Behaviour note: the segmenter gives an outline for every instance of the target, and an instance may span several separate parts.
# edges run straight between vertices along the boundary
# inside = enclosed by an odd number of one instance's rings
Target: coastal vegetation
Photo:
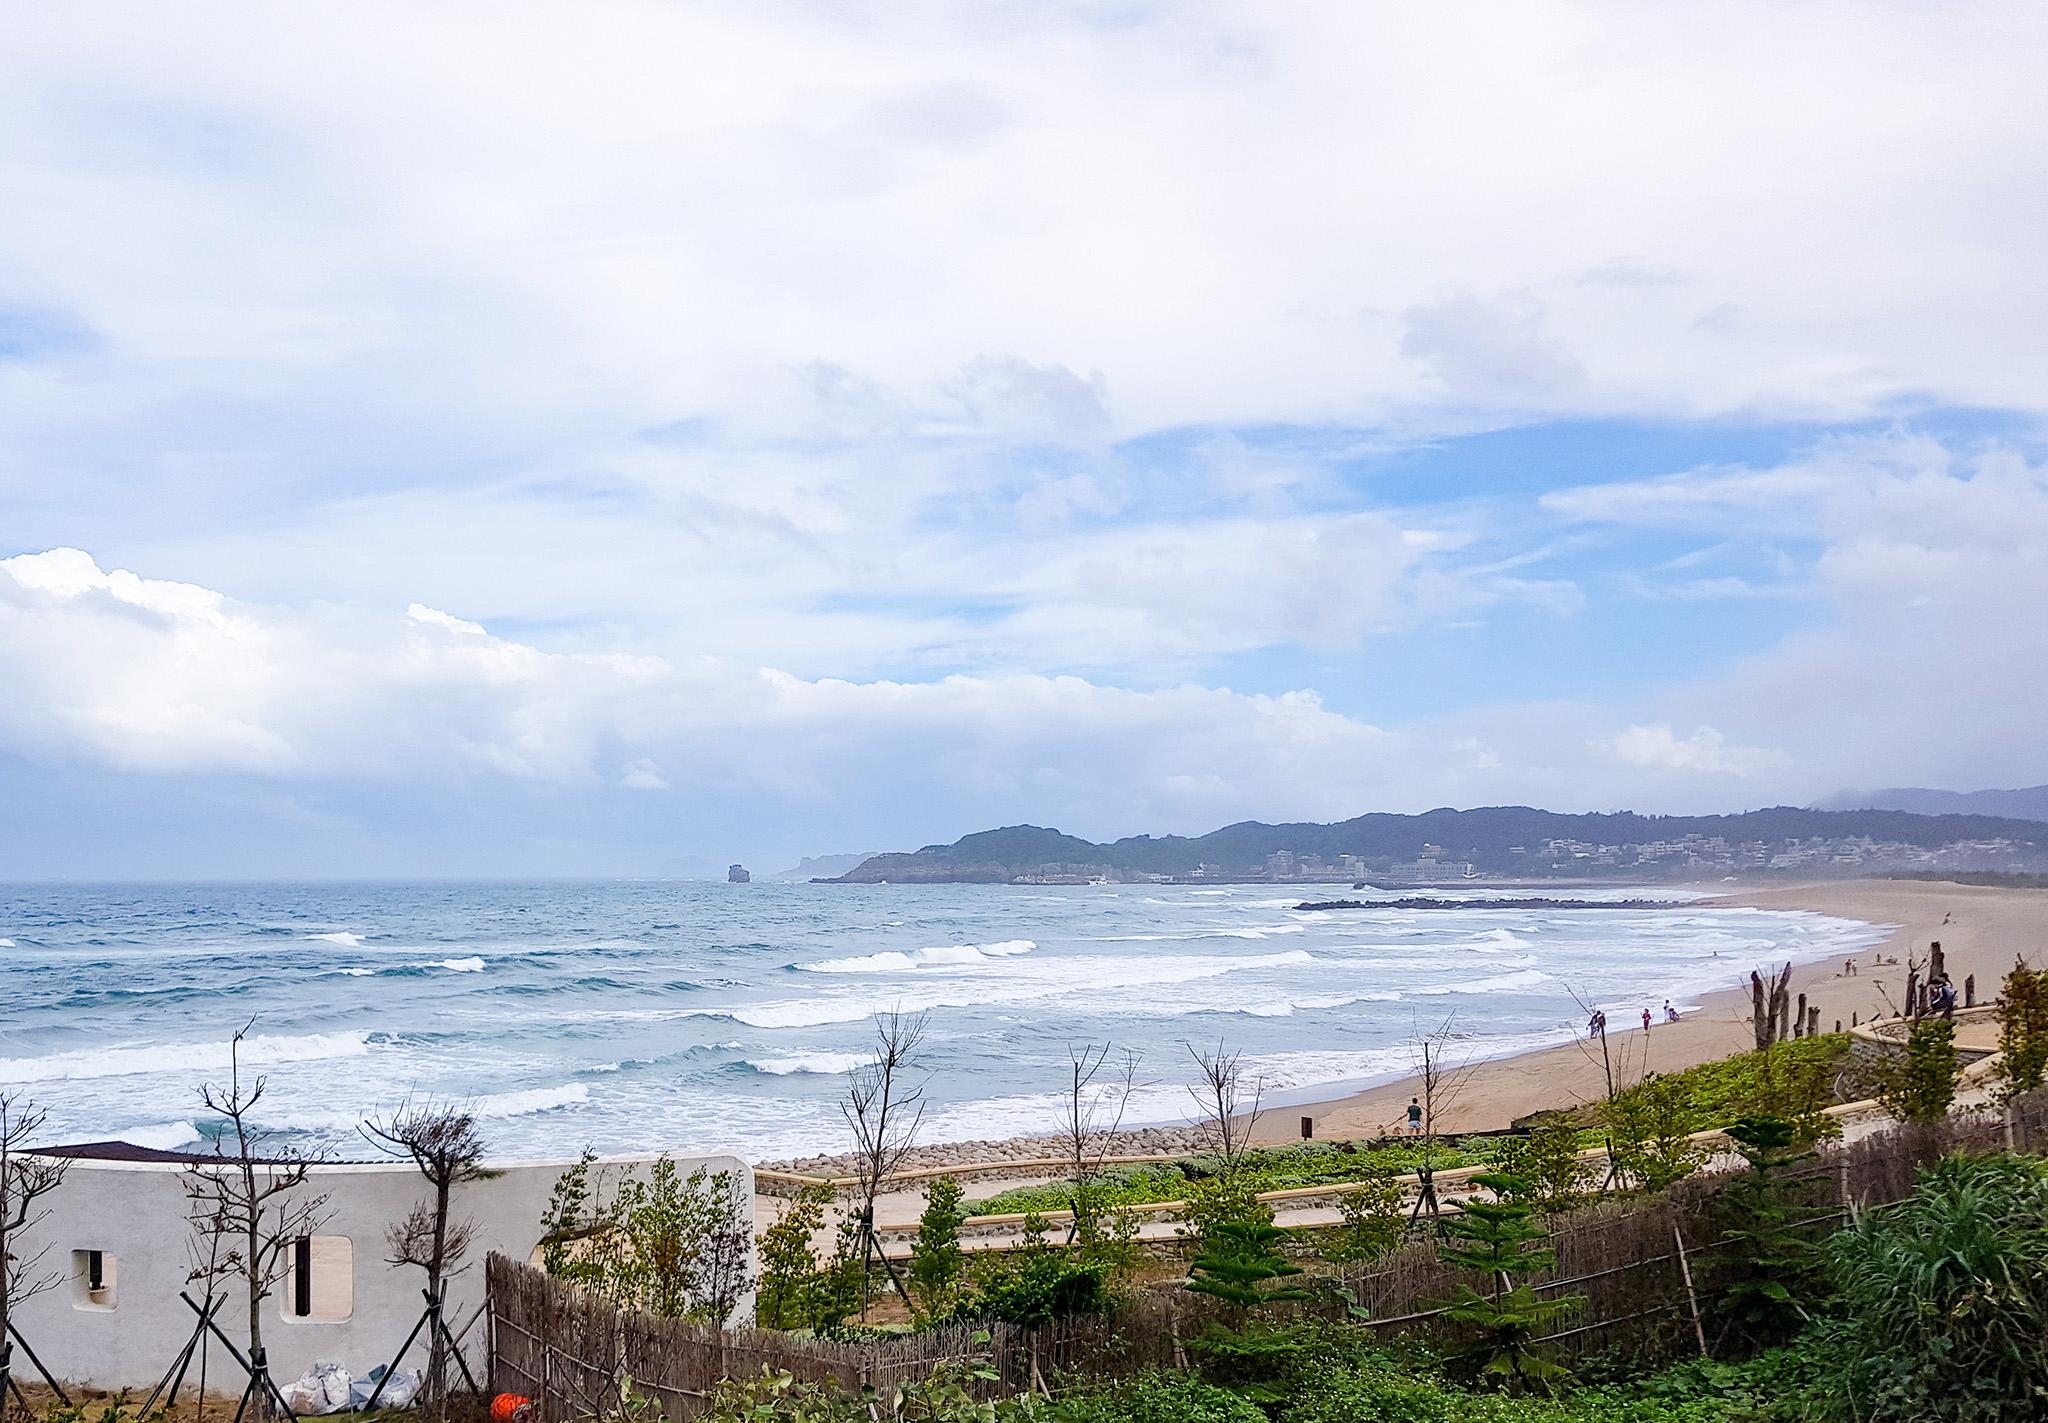
[[[1108,879],[1190,875],[1206,866],[1226,875],[1265,874],[1273,855],[1318,859],[1335,867],[1347,857],[1367,874],[1431,863],[1452,878],[1467,865],[1486,873],[1577,877],[1743,870],[1762,874],[1787,853],[1808,873],[1829,867],[1825,856],[1807,862],[1799,852],[1830,841],[1892,848],[1891,863],[1907,864],[1915,851],[1965,853],[1968,841],[2007,841],[2036,864],[2048,855],[2048,827],[2041,822],[1984,815],[1927,815],[1891,810],[1822,810],[1776,807],[1718,816],[1646,816],[1632,813],[1570,814],[1513,806],[1437,810],[1415,815],[1374,813],[1331,824],[1240,822],[1198,837],[1138,835],[1100,844],[1044,827],[1019,824],[970,834],[951,844],[873,856],[839,878],[843,882],[1005,882],[1019,878]]]

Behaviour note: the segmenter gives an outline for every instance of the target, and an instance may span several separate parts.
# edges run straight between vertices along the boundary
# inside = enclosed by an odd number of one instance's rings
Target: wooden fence
[[[1184,1343],[1214,1316],[1210,1303],[1175,1287],[1154,1290],[1112,1315],[1064,1321],[1041,1329],[953,1327],[884,1341],[837,1342],[756,1329],[725,1329],[627,1312],[528,1266],[493,1254],[488,1264],[492,1388],[534,1397],[543,1423],[605,1417],[617,1411],[621,1378],[660,1402],[671,1419],[694,1418],[720,1380],[775,1369],[803,1379],[882,1389],[927,1377],[937,1366],[973,1362],[996,1375],[976,1387],[988,1396],[1014,1395],[1072,1378],[1112,1379],[1155,1367],[1185,1367]],[[1538,1290],[1582,1296],[1585,1302],[1547,1340],[1566,1357],[1613,1353],[1652,1363],[1697,1351],[1720,1273],[1716,1200],[1728,1177],[1697,1177],[1650,1201],[1602,1201],[1554,1222],[1555,1267],[1531,1280]],[[1826,1232],[1854,1210],[1894,1203],[1912,1192],[1917,1170],[1948,1152],[2048,1148],[2048,1091],[2018,1099],[2001,1113],[1961,1114],[1929,1127],[1899,1127],[1820,1151],[1795,1172],[1815,1235]],[[1431,1244],[1419,1242],[1335,1280],[1329,1298],[1303,1309],[1441,1343],[1462,1337],[1438,1307],[1466,1277],[1438,1262]]]
[[[1166,1295],[1147,1295],[1113,1315],[1077,1318],[1033,1330],[1006,1325],[949,1327],[888,1340],[840,1342],[759,1329],[729,1329],[617,1310],[605,1300],[495,1253],[487,1261],[491,1338],[491,1388],[533,1397],[543,1423],[606,1417],[619,1409],[621,1378],[660,1403],[670,1418],[695,1418],[721,1379],[758,1375],[765,1367],[813,1382],[835,1381],[851,1389],[870,1384],[879,1391],[926,1378],[941,1365],[976,1364],[996,1376],[976,1383],[977,1391],[996,1398],[1044,1388],[1061,1376],[1119,1378],[1153,1367],[1182,1366],[1181,1329],[1200,1326],[1201,1313]]]

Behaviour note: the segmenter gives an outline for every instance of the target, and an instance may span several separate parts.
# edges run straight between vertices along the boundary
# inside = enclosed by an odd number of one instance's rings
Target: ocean
[[[1189,1043],[1240,1049],[1276,1104],[1405,1074],[1412,1037],[1451,1018],[1461,1056],[1493,1056],[1566,1039],[1583,1023],[1582,996],[1626,1026],[1641,1010],[1734,984],[1757,963],[1840,957],[1881,941],[1879,927],[1816,914],[1706,907],[1673,890],[1659,908],[1635,910],[1468,909],[1295,912],[1332,886],[865,886],[680,882],[0,885],[0,1086],[49,1110],[48,1141],[118,1138],[167,1149],[195,1144],[211,1128],[198,1089],[225,1074],[232,1033],[248,1024],[244,1068],[268,1078],[258,1117],[269,1128],[361,1154],[354,1123],[411,1092],[474,1101],[497,1160],[603,1152],[732,1150],[757,1161],[847,1148],[838,1102],[847,1068],[861,1059],[878,1010],[926,1011],[927,1140],[999,1137],[1053,1127],[1070,1045],[1109,1041],[1139,1057],[1128,1125],[1188,1117]],[[1556,893],[1641,897],[1641,888]]]

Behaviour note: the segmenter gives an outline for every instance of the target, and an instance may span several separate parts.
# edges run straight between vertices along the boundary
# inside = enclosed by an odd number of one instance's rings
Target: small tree
[[[2000,1007],[2002,1061],[2007,1093],[2014,1095],[2039,1089],[2048,1077],[2048,973],[2028,968],[2020,959],[2004,979]]]
[[[440,1314],[445,1302],[445,1281],[463,1269],[475,1235],[475,1221],[453,1216],[453,1195],[457,1186],[491,1178],[497,1174],[483,1166],[485,1144],[473,1108],[435,1100],[408,1098],[385,1116],[363,1122],[361,1132],[375,1149],[396,1159],[410,1160],[424,1179],[431,1194],[386,1231],[391,1265],[419,1267],[425,1274],[434,1317],[428,1331],[428,1358],[424,1404],[445,1415],[449,1354]]]
[[[1305,1272],[1286,1258],[1287,1231],[1271,1223],[1237,1221],[1219,1223],[1210,1234],[1204,1251],[1192,1264],[1186,1289],[1224,1303],[1230,1323],[1211,1326],[1188,1347],[1204,1358],[1213,1379],[1239,1387],[1255,1400],[1274,1401],[1279,1395],[1273,1384],[1288,1363],[1302,1352],[1301,1331],[1259,1321],[1258,1313],[1280,1304],[1312,1298],[1312,1291],[1291,1282]]]
[[[1220,1040],[1211,1049],[1185,1045],[1198,1070],[1198,1081],[1188,1089],[1218,1154],[1222,1159],[1224,1176],[1233,1174],[1250,1143],[1255,1124],[1262,1113],[1263,1078],[1247,1074],[1241,1051],[1229,1050]]]
[[[929,1322],[948,1318],[962,1302],[966,1259],[960,1241],[960,1226],[967,1219],[961,1184],[951,1176],[936,1176],[928,1185],[926,1202],[910,1257],[910,1282],[921,1316]]]
[[[1580,1155],[1579,1129],[1568,1119],[1553,1119],[1532,1128],[1526,1137],[1505,1139],[1496,1154],[1495,1167],[1500,1173],[1518,1178],[1527,1184],[1527,1202],[1546,1214],[1567,1212],[1580,1204],[1592,1182],[1592,1170]]]
[[[759,1240],[760,1280],[756,1303],[756,1321],[764,1327],[788,1330],[811,1328],[816,1324],[815,1297],[818,1289],[820,1268],[814,1242],[834,1197],[830,1186],[821,1182],[802,1187],[772,1224],[764,1229]]]
[[[1954,1049],[1954,1028],[1952,1020],[1926,1016],[1912,1023],[1903,1052],[1881,1061],[1875,1068],[1877,1101],[1898,1121],[1923,1126],[1941,1121],[1951,1108],[1961,1068]]]
[[[1691,1124],[1682,1083],[1672,1078],[1650,1072],[1640,1083],[1617,1094],[1602,1111],[1609,1129],[1609,1148],[1614,1168],[1644,1190],[1662,1190],[1691,1174],[1703,1162],[1704,1154],[1690,1141]]]
[[[1438,1254],[1442,1262],[1486,1276],[1490,1286],[1484,1293],[1463,1285],[1445,1308],[1445,1317],[1476,1327],[1480,1338],[1463,1354],[1479,1378],[1512,1390],[1535,1388],[1547,1391],[1570,1376],[1567,1369],[1535,1352],[1534,1341],[1542,1329],[1583,1305],[1583,1297],[1543,1296],[1519,1276],[1550,1268],[1555,1259],[1545,1232],[1531,1222],[1534,1207],[1514,1199],[1527,1193],[1528,1183],[1502,1173],[1481,1173],[1472,1178],[1473,1183],[1494,1193],[1494,1201],[1465,1200],[1459,1213],[1445,1218]]]
[[[725,1323],[752,1282],[748,1267],[752,1236],[744,1217],[745,1200],[733,1175],[699,1166],[686,1177],[666,1154],[656,1160],[643,1178],[628,1171],[603,1167],[589,1152],[557,1180],[543,1219],[543,1262],[549,1272],[575,1281],[621,1306],[662,1316]]]
[[[927,1018],[892,1012],[878,1015],[875,1021],[875,1052],[871,1061],[851,1071],[841,1112],[855,1139],[861,1293],[865,1302],[869,1267],[878,1257],[905,1307],[916,1308],[909,1291],[875,1235],[874,1207],[884,1182],[900,1168],[913,1150],[924,1113],[923,1085],[910,1082]]]
[[[0,1360],[13,1348],[9,1332],[15,1312],[23,1303],[62,1284],[62,1272],[43,1267],[50,1246],[31,1244],[29,1236],[49,1214],[43,1199],[60,1186],[69,1163],[61,1159],[30,1154],[25,1149],[44,1126],[48,1114],[22,1095],[0,1092]],[[10,1403],[7,1389],[0,1386],[0,1420],[4,1420]]]
[[[1714,1215],[1720,1223],[1718,1267],[1710,1304],[1719,1321],[1719,1342],[1732,1341],[1752,1351],[1788,1342],[1810,1319],[1801,1299],[1811,1294],[1820,1260],[1799,1227],[1813,1214],[1796,1198],[1791,1178],[1794,1168],[1812,1157],[1792,1123],[1773,1117],[1744,1117],[1727,1130],[1749,1167],[1733,1176],[1715,1200]]]
[[[1099,1203],[1093,1184],[1119,1128],[1132,1091],[1137,1058],[1128,1052],[1119,1057],[1115,1070],[1106,1074],[1115,1050],[1112,1042],[1069,1047],[1070,1069],[1058,1138],[1067,1167],[1071,1192],[1072,1221],[1068,1238],[1070,1245],[1077,1237],[1091,1234],[1096,1229]]]
[[[256,1124],[256,1111],[267,1092],[267,1078],[261,1075],[248,1082],[240,1076],[239,1053],[248,1029],[247,1025],[232,1038],[229,1075],[226,1084],[205,1084],[200,1091],[203,1105],[227,1124],[213,1139],[211,1159],[186,1167],[184,1179],[189,1219],[202,1234],[218,1231],[229,1248],[221,1258],[225,1273],[242,1280],[246,1292],[250,1364],[267,1381],[267,1358],[262,1339],[262,1303],[290,1270],[290,1246],[316,1233],[326,1221],[326,1194],[305,1195],[311,1167],[324,1157],[278,1141]],[[259,1411],[267,1416],[275,1405],[269,1388],[259,1382],[252,1395]]]
[[[1406,1233],[1406,1194],[1389,1172],[1365,1179],[1337,1199],[1341,1222],[1328,1233],[1322,1253],[1325,1259],[1338,1263],[1363,1263],[1383,1258],[1399,1246]]]

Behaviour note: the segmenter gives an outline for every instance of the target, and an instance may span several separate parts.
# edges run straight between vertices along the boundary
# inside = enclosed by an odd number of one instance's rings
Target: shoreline
[[[1940,940],[1959,993],[1965,976],[1975,975],[1978,1002],[1993,998],[2015,955],[2048,953],[2048,891],[1915,880],[1828,880],[1796,885],[1748,884],[1692,902],[1701,907],[1813,912],[1867,924],[1883,937],[1855,954],[1860,972],[1846,977],[1838,954],[1794,964],[1789,990],[1821,1008],[1821,1031],[1890,1015],[1902,997],[1908,957],[1925,958],[1930,940]],[[1604,1096],[1604,1072],[1581,1034],[1570,1040],[1467,1060],[1452,1070],[1459,1085],[1439,1114],[1439,1129],[1446,1132],[1498,1131],[1541,1109],[1582,1105]],[[1765,964],[1731,961],[1727,985],[1682,997],[1695,1006],[1676,1023],[1656,1022],[1647,1033],[1632,1021],[1611,1026],[1608,1038],[1617,1080],[1634,1080],[1645,1071],[1674,1072],[1753,1047],[1747,973]],[[1391,1134],[1419,1089],[1412,1075],[1349,1089],[1340,1084],[1310,1085],[1275,1094],[1253,1127],[1253,1140],[1270,1145],[1300,1142],[1300,1118],[1312,1118],[1317,1140],[1366,1139]],[[1055,1154],[1050,1135],[1022,1135],[1003,1139],[928,1143],[915,1151],[915,1167],[997,1165]],[[1163,1122],[1125,1127],[1118,1145],[1177,1154],[1199,1143],[1199,1125]],[[810,1172],[832,1169],[846,1159],[835,1155],[759,1164],[764,1169]]]
[[[1888,933],[1876,946],[1857,952],[1858,973],[1846,976],[1838,956],[1794,964],[1789,991],[1820,1007],[1822,1032],[1892,1014],[1902,997],[1909,958],[1925,959],[1930,941],[1940,941],[1959,994],[1964,978],[1974,975],[1978,1003],[1992,999],[2015,957],[2048,949],[2048,891],[1993,886],[1965,886],[1943,881],[1861,880],[1816,882],[1792,887],[1749,885],[1698,902],[1702,907],[1814,912],[1864,922]],[[1593,1048],[1581,1034],[1571,1042],[1468,1063],[1451,1074],[1460,1079],[1439,1116],[1440,1131],[1499,1130],[1540,1109],[1584,1105],[1604,1096],[1604,1073]],[[1634,1022],[1612,1025],[1607,1037],[1618,1080],[1634,1080],[1646,1071],[1673,1072],[1753,1048],[1747,972],[1760,964],[1731,965],[1731,983],[1694,997],[1697,1007],[1676,1023],[1655,1022],[1647,1032]],[[1299,1141],[1298,1117],[1313,1117],[1317,1138],[1342,1139],[1375,1135],[1400,1118],[1419,1088],[1414,1075],[1360,1089],[1300,1101],[1276,1122],[1277,1107],[1262,1116],[1253,1134],[1260,1143]],[[1873,954],[1897,963],[1873,964]]]

